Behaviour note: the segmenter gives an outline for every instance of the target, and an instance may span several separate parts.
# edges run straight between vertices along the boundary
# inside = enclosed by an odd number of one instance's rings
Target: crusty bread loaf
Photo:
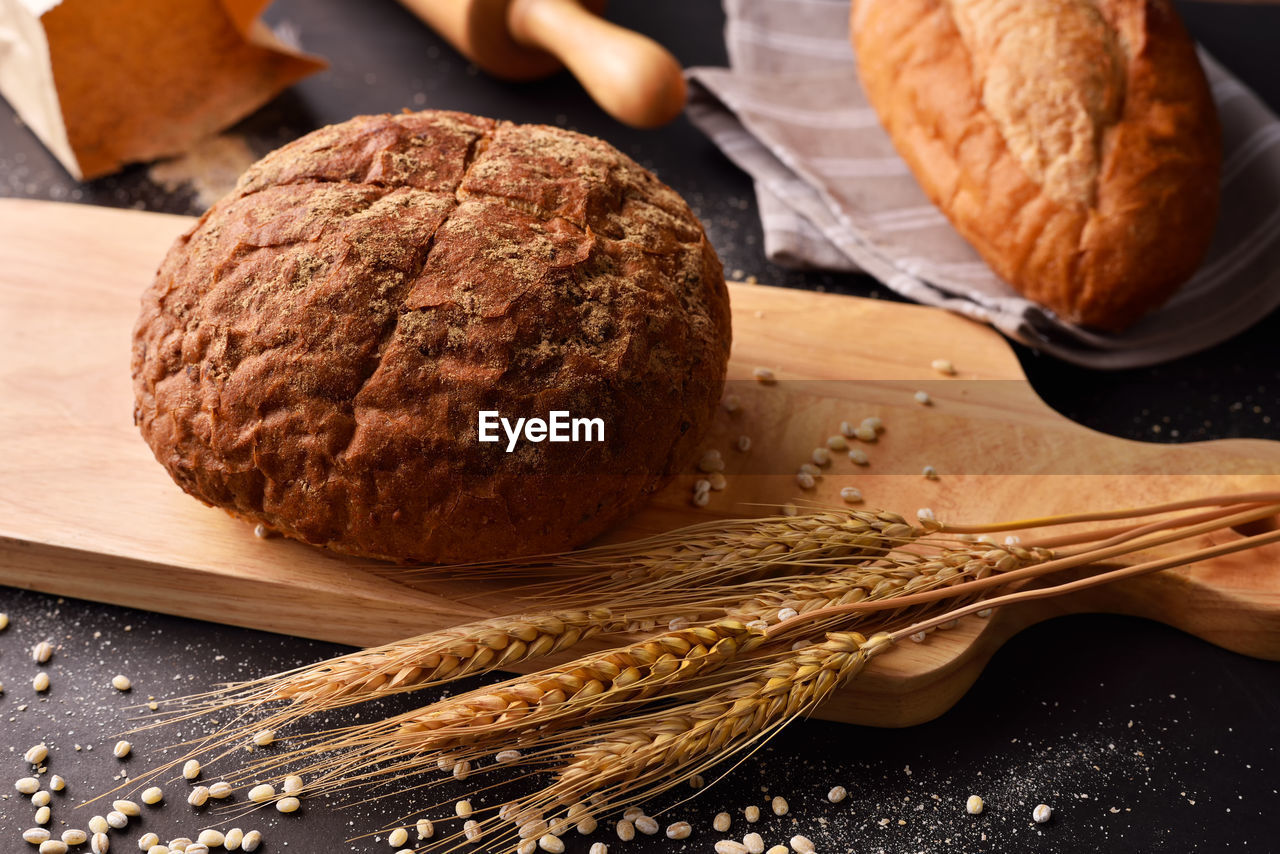
[[[863,88],[898,149],[929,196],[1000,276],[1029,298],[1082,325],[1119,331],[1165,300],[1196,269],[1210,241],[1216,214],[1221,153],[1216,111],[1194,48],[1168,0],[855,0],[851,31]]]
[[[728,298],[720,264],[696,218],[675,192],[605,142],[560,129],[498,122],[458,113],[425,112],[360,118],[313,133],[265,157],[170,250],[144,300],[134,335],[133,369],[137,423],[156,456],[183,489],[204,501],[298,539],[352,554],[408,561],[467,561],[565,549],[588,540],[631,511],[691,457],[721,395],[731,338]],[[490,444],[477,442],[478,411],[497,410],[505,417],[545,417],[554,409],[604,420],[605,442]]]

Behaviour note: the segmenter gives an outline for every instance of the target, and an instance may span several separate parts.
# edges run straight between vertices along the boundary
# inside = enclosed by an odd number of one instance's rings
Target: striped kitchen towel
[[[865,271],[907,298],[950,309],[990,324],[1018,340],[1079,365],[1115,369],[1157,364],[1206,348],[1235,335],[1280,305],[1280,121],[1257,97],[1208,56],[1201,54],[1224,126],[1222,208],[1213,245],[1199,272],[1165,304],[1123,333],[1109,334],[1080,327],[1021,297],[993,273],[926,197],[884,133],[859,87],[848,32],[849,0],[726,0],[729,68],[691,68],[690,118],[732,159],[754,178],[768,258],[784,266]]]

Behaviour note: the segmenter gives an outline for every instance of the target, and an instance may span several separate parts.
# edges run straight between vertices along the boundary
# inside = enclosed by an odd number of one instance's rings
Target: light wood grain
[[[139,297],[170,241],[191,223],[187,218],[48,203],[0,201],[0,583],[343,643],[380,643],[513,608],[503,591],[475,585],[410,588],[365,570],[358,562],[280,539],[257,540],[248,527],[182,494],[154,461],[132,424],[128,345]],[[721,412],[708,443],[724,449],[731,487],[700,512],[688,504],[691,476],[676,482],[611,538],[622,539],[712,517],[741,515],[799,497],[790,472],[844,420],[879,414],[888,426],[865,471],[839,460],[812,498],[835,504],[841,485],[858,484],[871,504],[909,514],[927,505],[943,519],[984,520],[1141,504],[1214,492],[1280,487],[1280,443],[1236,440],[1175,447],[1147,445],[1103,436],[1067,421],[1038,400],[1006,343],[987,328],[935,309],[764,287],[734,285],[735,349],[730,373],[745,405],[737,417]],[[1280,659],[1280,549],[1269,548],[1059,601],[1009,609],[890,652],[818,715],[881,725],[907,725],[938,715],[966,690],[994,649],[1024,626],[1057,614],[1091,609],[1156,618],[1243,653]],[[960,376],[945,381],[928,366],[936,356],[954,360]],[[749,380],[755,366],[774,368],[783,382],[767,388]],[[747,456],[728,450],[742,432],[755,441]],[[928,382],[935,405],[921,407],[911,393]],[[917,473],[925,462],[943,474],[932,482]]]
[[[653,39],[604,20],[604,0],[400,0],[406,6],[478,66],[494,76],[511,80],[533,80],[567,67],[601,108],[618,120],[634,127],[649,128],[667,124],[682,112],[686,98],[686,86],[680,64],[672,54]]]

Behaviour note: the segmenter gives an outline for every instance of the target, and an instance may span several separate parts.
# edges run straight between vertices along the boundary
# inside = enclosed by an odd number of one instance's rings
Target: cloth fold
[[[689,116],[726,155],[753,177],[768,258],[787,267],[867,272],[901,295],[991,324],[1009,336],[1068,361],[1095,368],[1120,369],[1160,363],[1204,349],[1237,334],[1280,305],[1280,121],[1265,104],[1203,51],[1201,56],[1219,110],[1224,138],[1221,211],[1212,246],[1199,271],[1164,305],[1121,334],[1082,328],[1027,300],[998,278],[926,197],[880,125],[859,86],[848,30],[848,0],[726,0],[726,39],[730,68],[690,68]]]

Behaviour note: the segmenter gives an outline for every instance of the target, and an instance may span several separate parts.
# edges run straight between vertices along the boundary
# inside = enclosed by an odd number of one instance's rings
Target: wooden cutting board
[[[412,589],[353,561],[288,541],[255,539],[248,527],[184,495],[156,464],[132,424],[128,349],[139,296],[171,241],[192,222],[185,217],[5,199],[0,202],[0,582],[25,588],[349,644],[377,644],[517,607],[502,590],[475,584],[433,584]],[[1136,505],[1219,492],[1280,488],[1280,444],[1246,439],[1160,447],[1104,436],[1068,421],[1038,400],[1006,342],[992,330],[937,309],[768,287],[733,285],[735,344],[730,377],[745,406],[739,415],[721,413],[707,444],[724,450],[730,486],[701,511],[689,503],[691,476],[672,485],[611,538],[621,539],[720,516],[747,515],[801,496],[836,504],[841,485],[859,485],[870,504],[911,515],[924,506],[949,521],[994,520]],[[945,710],[967,689],[995,648],[1026,625],[1062,613],[1106,610],[1155,618],[1242,653],[1280,659],[1280,547],[1270,547],[1064,599],[1009,608],[888,653],[818,715],[894,727],[930,719]],[[864,470],[840,458],[813,494],[801,495],[791,474],[845,420],[856,420],[878,414],[887,426]],[[750,381],[756,366],[770,367],[782,381],[770,387]],[[935,357],[953,360],[958,376],[946,379],[929,367]],[[748,455],[730,450],[734,438],[746,434],[754,441]],[[922,407],[912,394],[927,387],[934,404]],[[926,463],[941,473],[936,481],[920,476]]]

